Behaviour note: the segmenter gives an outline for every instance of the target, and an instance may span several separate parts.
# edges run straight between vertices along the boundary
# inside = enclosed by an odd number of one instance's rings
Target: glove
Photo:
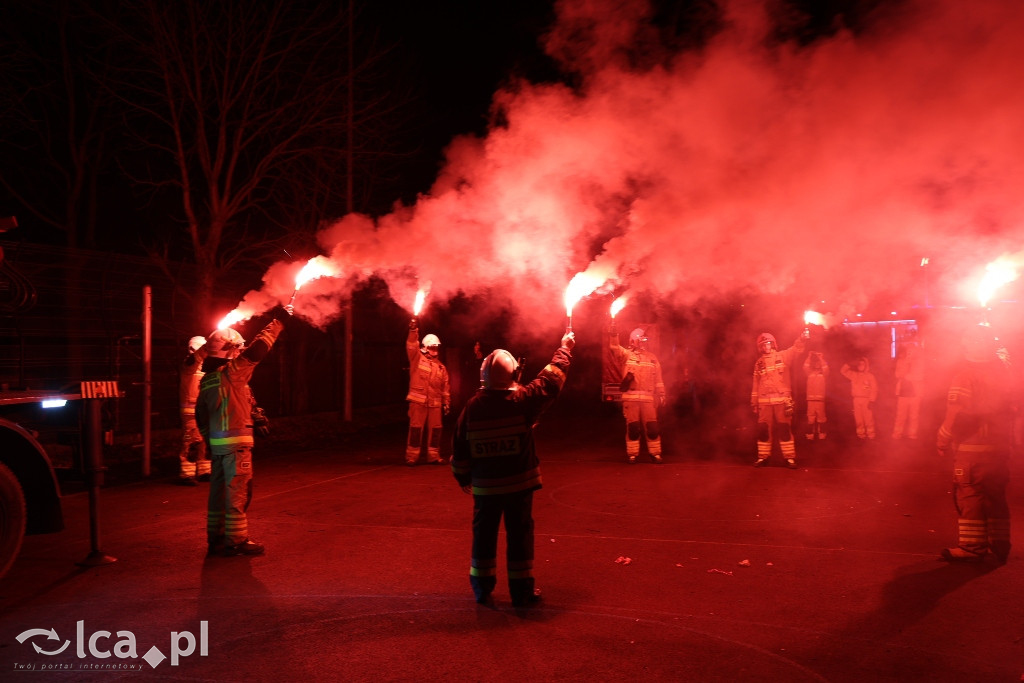
[[[620,384],[620,391],[624,392],[628,390],[635,378],[633,373],[631,371],[623,378]]]
[[[254,405],[252,408],[251,418],[253,422],[253,429],[255,434],[261,437],[265,437],[269,436],[269,421],[263,409]]]

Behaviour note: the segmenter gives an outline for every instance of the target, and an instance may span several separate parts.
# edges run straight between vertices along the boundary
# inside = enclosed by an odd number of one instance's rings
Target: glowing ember
[[[247,319],[251,316],[242,313],[239,309],[234,309],[218,322],[215,329],[222,329],[230,327],[239,322]]]
[[[1015,263],[1004,259],[1000,259],[991,263],[986,266],[986,273],[978,287],[977,296],[982,307],[986,306],[998,288],[1017,279],[1019,274]]]
[[[582,272],[576,274],[569,283],[564,296],[564,301],[567,314],[571,319],[573,306],[584,297],[595,291],[604,281],[598,277]]]
[[[814,311],[805,311],[804,316],[804,325],[816,325],[825,327],[825,319],[823,315]]]
[[[626,296],[621,296],[616,299],[612,302],[610,309],[610,314],[613,319],[622,309],[623,309],[627,302]]]
[[[336,269],[328,258],[323,256],[317,256],[310,259],[303,267],[296,276],[295,281],[295,289],[298,290],[301,286],[310,281],[322,277],[333,277],[338,274]]]
[[[419,316],[420,313],[424,304],[427,291],[423,289],[417,291],[413,307],[413,312],[415,316]]]

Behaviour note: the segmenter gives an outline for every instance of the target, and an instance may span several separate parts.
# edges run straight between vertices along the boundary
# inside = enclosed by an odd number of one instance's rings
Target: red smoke
[[[318,243],[344,276],[314,281],[296,296],[296,314],[320,325],[336,315],[351,286],[374,272],[387,280],[397,303],[410,307],[418,282],[430,281],[433,301],[455,294],[513,288],[521,319],[556,326],[563,320],[562,293],[573,274],[590,268],[630,291],[646,291],[677,305],[743,288],[797,298],[797,306],[825,299],[835,312],[892,291],[921,302],[915,280],[924,256],[952,288],[1004,253],[1020,253],[1024,236],[1020,188],[1024,183],[1024,89],[1020,85],[1020,65],[1024,63],[1024,3],[1001,0],[933,0],[898,4],[899,14],[878,15],[874,24],[800,46],[768,42],[769,24],[763,2],[728,2],[725,29],[699,51],[666,56],[641,70],[628,68],[622,49],[644,33],[647,3],[612,0],[566,0],[558,3],[558,21],[544,42],[548,52],[578,74],[578,88],[518,82],[494,95],[501,122],[484,138],[462,137],[450,143],[445,167],[431,190],[412,205],[378,218],[349,214],[321,233]],[[293,266],[268,271],[266,288],[249,296],[273,306],[292,295]]]

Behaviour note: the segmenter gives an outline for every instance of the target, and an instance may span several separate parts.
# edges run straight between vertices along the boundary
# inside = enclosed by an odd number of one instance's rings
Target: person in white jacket
[[[877,399],[878,391],[878,385],[874,374],[870,372],[867,358],[861,356],[852,367],[847,363],[842,366],[840,373],[851,382],[851,393],[854,417],[857,437],[861,439],[874,439],[876,435],[873,405]]]

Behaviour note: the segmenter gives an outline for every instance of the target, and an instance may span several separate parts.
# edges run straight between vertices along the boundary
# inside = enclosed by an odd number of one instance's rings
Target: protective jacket
[[[274,319],[255,337],[247,349],[236,358],[223,363],[223,359],[207,358],[203,368],[206,372],[200,384],[200,391],[196,407],[197,424],[213,455],[229,455],[237,446],[252,446],[254,442],[252,416],[253,399],[248,383],[256,367],[267,355],[283,328],[283,323]]]
[[[808,402],[815,401],[824,402],[826,398],[827,379],[829,374],[829,366],[822,356],[820,360],[820,364],[818,368],[813,368],[811,364],[811,359],[809,356],[805,361],[803,366],[806,377],[806,399]]]
[[[868,362],[866,358],[859,359],[864,362],[865,369],[862,371],[851,368],[848,364],[844,364],[840,370],[841,374],[851,382],[851,398],[867,399],[870,403],[877,400],[878,386],[875,376],[869,370]]]
[[[958,452],[989,453],[994,457],[1007,458],[1011,450],[1013,442],[1014,399],[1004,366],[1000,360],[982,363],[965,361],[956,372],[948,393],[946,414],[937,435],[937,447],[941,449],[956,448]]]
[[[194,417],[196,404],[199,393],[200,382],[204,374],[202,367],[207,355],[205,345],[186,356],[179,370],[179,404],[182,417]]]
[[[773,350],[761,355],[755,363],[753,371],[753,380],[750,401],[752,406],[784,404],[792,399],[791,368],[799,356],[803,354],[805,347],[805,342],[803,338],[798,338],[792,346],[782,351]]]
[[[450,394],[449,375],[446,367],[437,358],[432,358],[420,350],[417,328],[411,328],[407,340],[406,345],[410,374],[409,390],[406,399],[407,401],[429,407],[441,407],[450,405]]]
[[[666,396],[666,390],[659,361],[653,352],[642,349],[621,347],[617,332],[612,332],[610,338],[610,347],[612,356],[622,368],[622,376],[626,378],[632,375],[632,379],[629,383],[624,382],[621,400],[651,403],[657,398],[659,403],[663,402]]]
[[[538,459],[533,436],[533,428],[543,411],[550,406],[564,385],[572,353],[562,346],[533,381],[526,385],[515,385],[509,390],[480,390],[468,402],[457,422],[451,463],[453,474],[460,486],[472,485],[472,494],[480,496],[494,495],[536,490],[542,485]]]

